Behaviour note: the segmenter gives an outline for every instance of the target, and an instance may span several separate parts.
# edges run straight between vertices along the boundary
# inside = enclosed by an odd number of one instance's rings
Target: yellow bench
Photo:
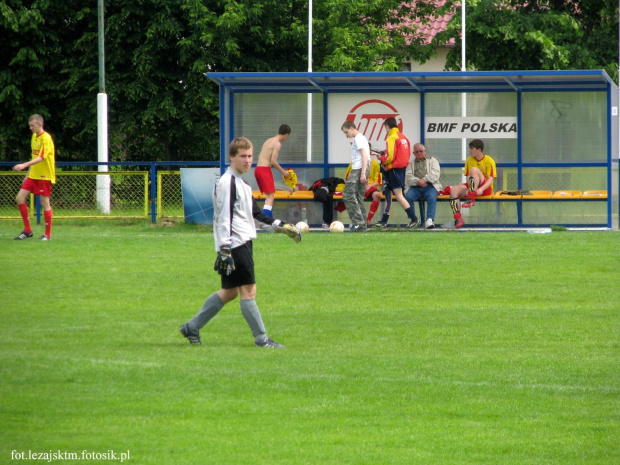
[[[509,191],[503,190],[495,192],[492,196],[477,196],[475,201],[482,200],[511,201],[522,200],[608,200],[608,194],[606,190],[587,190],[582,192],[575,190],[559,190],[554,192],[547,190],[533,190],[528,194],[511,194],[515,191]],[[275,191],[275,200],[306,201],[314,199],[314,192],[310,191]],[[267,197],[259,191],[254,190],[253,197],[258,200],[263,200]],[[447,201],[451,197],[447,195],[438,195],[438,201]],[[343,195],[335,194],[333,200],[341,200]],[[386,199],[382,193],[382,200]]]

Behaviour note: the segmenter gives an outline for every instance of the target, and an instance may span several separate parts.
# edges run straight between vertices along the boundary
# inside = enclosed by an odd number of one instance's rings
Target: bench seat
[[[587,190],[582,192],[575,190],[560,190],[553,192],[549,190],[533,190],[528,194],[510,194],[511,191],[498,191],[490,196],[477,196],[476,200],[513,201],[524,200],[522,201],[533,200],[607,200],[608,194],[606,190]],[[288,191],[280,190],[275,192],[275,200],[303,201],[312,201],[315,194],[311,191]],[[267,197],[259,191],[253,190],[253,197],[258,200],[263,200]],[[438,201],[446,201],[450,199],[450,195],[438,195]],[[334,194],[334,200],[342,200],[342,194]],[[382,201],[385,197],[382,193]],[[423,201],[424,197],[419,200]]]

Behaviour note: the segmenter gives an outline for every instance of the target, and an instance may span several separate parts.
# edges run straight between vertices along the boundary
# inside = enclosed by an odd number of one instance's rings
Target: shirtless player
[[[265,202],[263,208],[263,213],[272,217],[272,211],[275,195],[275,184],[273,174],[271,168],[273,166],[282,173],[285,179],[290,178],[290,173],[282,168],[277,161],[282,142],[287,140],[291,132],[291,128],[287,124],[282,124],[279,128],[278,134],[270,139],[266,140],[262,146],[254,173],[260,191],[266,195]]]

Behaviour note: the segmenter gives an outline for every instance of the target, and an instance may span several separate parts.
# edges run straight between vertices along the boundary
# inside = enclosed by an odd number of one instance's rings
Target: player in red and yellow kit
[[[406,199],[403,192],[405,185],[405,172],[411,157],[411,146],[408,139],[401,133],[396,120],[394,117],[388,117],[384,122],[383,126],[388,135],[386,141],[386,151],[382,153],[375,153],[385,170],[384,175],[386,190],[394,194],[395,198],[405,211],[410,221],[406,228],[416,228],[419,224],[419,219],[416,217],[413,209]],[[389,210],[386,210],[381,221],[374,225],[383,228],[387,226],[387,222],[389,218]]]
[[[440,195],[450,195],[450,203],[455,219],[455,227],[460,229],[464,224],[461,214],[461,208],[468,208],[474,206],[476,196],[487,196],[493,194],[493,184],[494,180],[497,176],[497,171],[495,161],[490,156],[483,154],[484,146],[483,140],[477,139],[473,139],[469,144],[470,157],[467,158],[465,165],[465,175],[467,178],[467,183],[451,186],[447,186],[444,190],[440,192]],[[461,204],[460,199],[469,198],[469,202]]]
[[[13,171],[20,171],[29,168],[28,173],[17,195],[16,200],[24,225],[24,229],[14,240],[21,240],[33,237],[33,233],[30,224],[28,208],[26,202],[28,197],[31,193],[39,195],[44,214],[45,224],[45,233],[39,240],[51,240],[52,212],[50,201],[52,186],[56,182],[55,171],[55,148],[51,135],[43,129],[44,120],[41,115],[35,114],[29,118],[29,127],[33,134],[31,141],[31,161],[13,166]]]

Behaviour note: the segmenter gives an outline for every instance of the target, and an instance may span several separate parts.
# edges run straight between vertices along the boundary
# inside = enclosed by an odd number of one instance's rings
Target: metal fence
[[[159,219],[172,219],[183,218],[183,208],[180,169],[173,170],[169,168],[192,167],[219,167],[219,162],[131,163],[72,163],[62,162],[57,164],[56,183],[53,187],[53,196],[52,205],[55,218],[144,218],[155,222]],[[5,163],[0,163],[0,219],[20,219],[15,199],[25,176],[25,172],[14,172],[9,170],[17,163]],[[109,185],[109,211],[98,204],[97,195],[98,181],[106,177],[106,185]],[[31,215],[41,221],[41,212],[37,196],[30,195],[30,209]],[[108,165],[110,171],[104,172],[96,171],[98,165]]]

